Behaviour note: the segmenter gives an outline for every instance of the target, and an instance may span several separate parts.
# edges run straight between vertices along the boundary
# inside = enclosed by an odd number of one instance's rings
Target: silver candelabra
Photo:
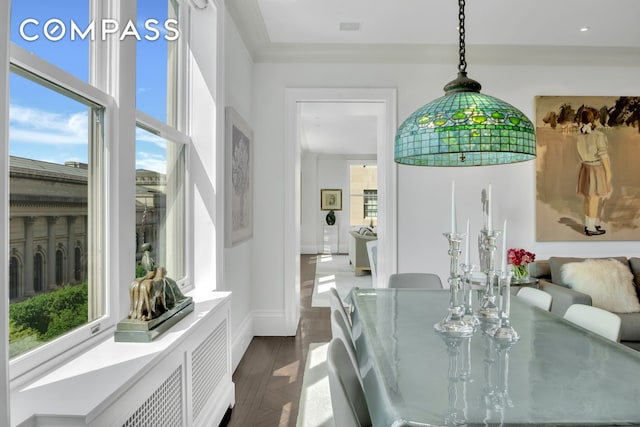
[[[450,292],[450,301],[447,316],[442,320],[433,326],[439,332],[461,337],[471,336],[474,331],[474,326],[463,319],[465,311],[465,307],[459,301],[459,294],[461,283],[461,278],[458,272],[459,261],[459,256],[461,252],[460,245],[465,235],[453,232],[443,234],[449,242],[450,270],[450,274],[448,281]]]
[[[461,267],[463,272],[463,291],[464,289],[463,298],[463,304],[464,308],[463,321],[468,323],[475,327],[479,325],[480,321],[474,312],[473,305],[472,275],[472,273],[475,267],[476,266],[469,264],[464,263]]]
[[[494,288],[494,284],[497,273],[494,267],[494,257],[496,249],[496,239],[502,233],[496,230],[481,229],[482,242],[481,249],[484,253],[485,267],[486,285],[484,294],[481,301],[480,307],[478,311],[478,317],[486,321],[495,322],[499,321],[499,310],[496,304],[496,296]]]
[[[510,270],[501,272],[499,283],[500,287],[500,300],[501,304],[500,315],[500,320],[498,325],[490,334],[496,339],[502,340],[510,342],[514,342],[519,339],[519,335],[511,325],[509,320],[510,316],[510,285],[513,274]]]

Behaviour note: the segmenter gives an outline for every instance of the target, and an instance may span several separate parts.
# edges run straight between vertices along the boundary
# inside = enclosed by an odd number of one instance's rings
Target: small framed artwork
[[[321,210],[342,210],[342,189],[321,189]]]
[[[249,126],[233,108],[227,107],[225,111],[225,185],[225,247],[231,247],[252,237],[253,222],[253,132]]]

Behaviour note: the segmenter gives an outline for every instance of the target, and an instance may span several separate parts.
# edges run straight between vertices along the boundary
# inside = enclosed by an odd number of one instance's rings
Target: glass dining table
[[[351,294],[353,330],[358,360],[366,397],[374,426],[539,425],[583,426],[590,425],[640,425],[640,353],[621,344],[607,340],[567,321],[558,316],[529,305],[515,297],[511,298],[511,324],[521,336],[515,343],[504,343],[485,334],[481,324],[470,338],[449,337],[436,332],[432,326],[446,316],[450,293],[446,290],[392,289],[354,289]]]

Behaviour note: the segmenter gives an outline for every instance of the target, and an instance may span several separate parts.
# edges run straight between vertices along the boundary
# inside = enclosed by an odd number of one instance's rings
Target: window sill
[[[231,292],[192,293],[195,304],[194,310],[161,336],[151,343],[131,343],[115,342],[112,336],[56,369],[25,385],[11,392],[11,425],[23,424],[32,426],[49,425],[44,419],[66,418],[89,425],[100,417],[138,383],[146,381],[149,373],[175,350],[185,351],[194,346],[185,342],[192,337],[212,332],[196,326],[212,319],[216,313],[228,319],[230,307]],[[160,377],[168,373],[163,369],[156,371]],[[230,364],[230,354],[227,349],[227,359]],[[185,360],[182,355],[175,360]],[[148,396],[139,396],[144,401]],[[191,369],[185,369],[186,375]]]

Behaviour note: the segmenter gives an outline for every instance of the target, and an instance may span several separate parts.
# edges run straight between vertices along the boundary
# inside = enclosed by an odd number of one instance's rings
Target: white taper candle
[[[487,223],[487,228],[488,232],[493,230],[492,217],[492,187],[490,183],[488,188],[487,203],[488,203],[487,210],[487,216],[488,216],[487,220],[488,224]]]
[[[470,265],[470,222],[468,217],[466,225],[466,237],[465,256],[465,265]]]
[[[455,181],[452,181],[451,194],[451,232],[453,233],[457,233],[456,207],[455,196]]]
[[[503,231],[503,245],[502,243],[503,255],[501,268],[502,274],[506,273],[507,269],[507,250],[508,252],[507,245],[507,221],[505,218],[504,222]]]

